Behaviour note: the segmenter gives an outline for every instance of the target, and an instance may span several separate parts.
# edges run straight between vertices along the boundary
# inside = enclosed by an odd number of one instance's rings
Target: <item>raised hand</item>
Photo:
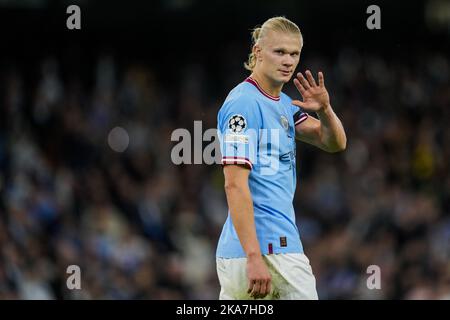
[[[325,87],[324,82],[324,77],[322,72],[319,72],[318,75],[319,84],[317,85],[310,71],[308,69],[305,73],[306,75],[306,79],[301,72],[297,73],[297,78],[294,78],[294,83],[296,87],[300,93],[303,101],[297,100],[293,100],[292,103],[293,104],[300,107],[307,112],[317,112],[322,110],[329,106],[330,102],[329,95]]]

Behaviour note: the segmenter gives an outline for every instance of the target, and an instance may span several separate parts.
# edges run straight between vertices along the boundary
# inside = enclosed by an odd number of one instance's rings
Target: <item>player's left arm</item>
[[[346,146],[346,135],[342,123],[333,110],[330,103],[330,98],[324,83],[324,77],[322,72],[318,73],[319,84],[316,83],[310,71],[306,70],[306,79],[300,71],[294,81],[295,85],[303,98],[303,101],[293,100],[292,104],[300,107],[307,112],[315,112],[320,120],[310,117],[296,125],[296,138],[302,141],[313,145],[328,152],[337,152],[345,150]]]

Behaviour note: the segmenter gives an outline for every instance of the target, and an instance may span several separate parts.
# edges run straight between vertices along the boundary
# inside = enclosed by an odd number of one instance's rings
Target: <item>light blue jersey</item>
[[[295,222],[295,214],[293,206],[293,201],[296,185],[296,162],[295,126],[305,120],[309,116],[296,106],[292,105],[291,100],[286,94],[282,93],[280,97],[273,97],[266,93],[253,78],[248,78],[230,92],[218,114],[218,133],[222,156],[222,164],[242,164],[252,168],[249,177],[249,186],[253,202],[256,231],[262,254],[295,253],[302,253],[303,249],[298,229]],[[230,212],[223,227],[215,256],[225,258],[237,258],[246,256],[231,220]]]

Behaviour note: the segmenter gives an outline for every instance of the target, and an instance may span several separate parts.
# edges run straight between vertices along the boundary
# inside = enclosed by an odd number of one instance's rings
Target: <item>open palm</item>
[[[300,71],[297,75],[297,78],[294,79],[294,83],[296,87],[300,93],[303,101],[297,100],[293,100],[292,103],[293,104],[300,107],[307,112],[317,112],[321,110],[327,106],[330,102],[329,95],[325,87],[324,82],[324,77],[322,72],[319,72],[318,75],[319,84],[317,85],[310,71],[308,69],[305,73],[306,75],[306,79]]]

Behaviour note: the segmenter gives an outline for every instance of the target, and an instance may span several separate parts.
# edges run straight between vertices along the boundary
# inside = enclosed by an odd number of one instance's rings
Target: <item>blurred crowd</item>
[[[219,287],[215,266],[215,248],[227,211],[221,165],[174,165],[171,161],[171,133],[178,127],[193,132],[194,120],[201,120],[203,130],[216,127],[216,114],[229,90],[248,75],[229,49],[220,58],[224,74],[220,82],[204,64],[190,63],[180,70],[174,83],[167,86],[150,64],[118,62],[113,55],[99,55],[88,79],[67,72],[57,57],[48,56],[29,69],[14,63],[2,72],[0,138],[0,299],[218,299]],[[298,181],[295,205],[298,226],[306,253],[311,261],[320,299],[450,299],[450,147],[450,130],[447,122],[450,118],[450,61],[443,52],[422,49],[404,56],[375,54],[348,47],[332,55],[308,54],[300,63],[300,69],[323,70],[333,107],[345,126],[348,139],[347,151],[331,155],[299,142],[297,147]],[[81,269],[81,290],[69,290],[67,267],[75,264]],[[109,132],[117,126],[125,130],[125,152],[116,152]],[[379,266],[381,273],[381,288],[370,290],[367,286],[370,265]],[[299,96],[290,83],[284,91],[294,97]]]

